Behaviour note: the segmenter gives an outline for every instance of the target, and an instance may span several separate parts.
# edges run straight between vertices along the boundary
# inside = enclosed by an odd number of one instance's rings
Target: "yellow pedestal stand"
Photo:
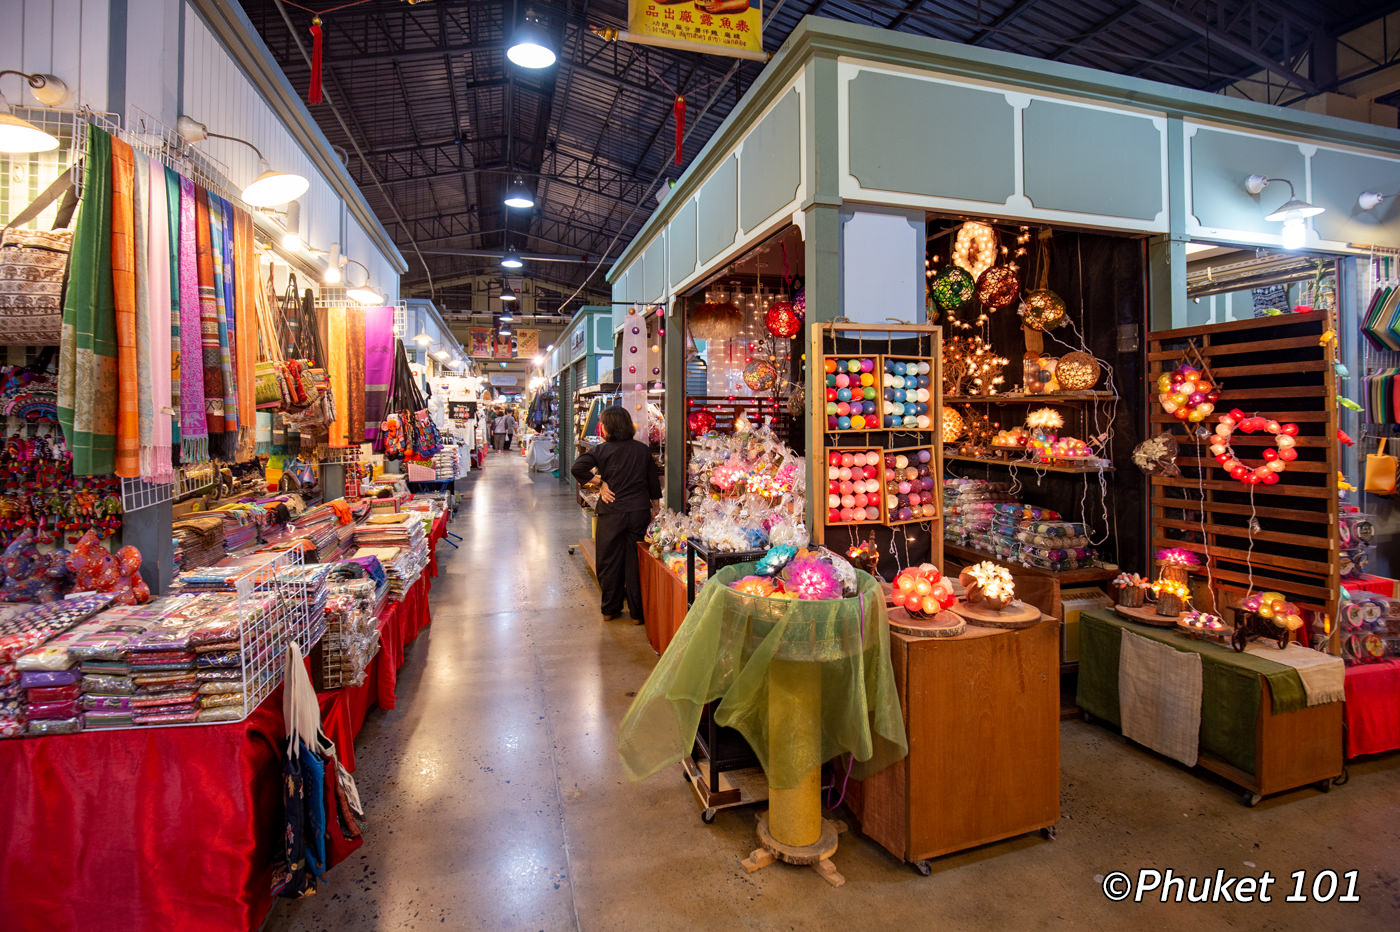
[[[846,881],[830,861],[845,824],[822,819],[820,786],[821,758],[821,673],[819,664],[775,659],[768,670],[769,748],[782,744],[782,752],[791,758],[812,761],[812,766],[794,788],[769,788],[770,810],[759,818],[757,834],[761,846],[741,862],[748,873],[778,861],[812,867],[833,886],[841,886]]]

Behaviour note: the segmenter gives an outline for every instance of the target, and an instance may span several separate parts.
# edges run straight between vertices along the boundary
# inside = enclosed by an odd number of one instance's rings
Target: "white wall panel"
[[[0,0],[0,68],[55,74],[66,82],[73,92],[67,106],[86,105],[100,111],[108,110],[109,0]],[[0,88],[12,104],[23,106],[38,106],[25,81],[9,75]]]

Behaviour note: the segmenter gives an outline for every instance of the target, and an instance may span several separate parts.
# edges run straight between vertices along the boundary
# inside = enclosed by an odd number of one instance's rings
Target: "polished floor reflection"
[[[1056,842],[1029,836],[943,859],[923,878],[859,836],[845,835],[835,859],[849,883],[833,890],[811,871],[774,866],[750,877],[737,864],[754,846],[753,810],[730,810],[705,826],[678,769],[633,785],[624,777],[614,749],[617,724],[656,660],[640,627],[601,619],[598,590],[581,557],[567,549],[589,530],[570,490],[548,474],[529,474],[519,455],[492,454],[453,527],[465,539],[459,552],[439,544],[441,572],[432,594],[433,623],[409,648],[394,712],[372,711],[357,746],[358,783],[370,817],[364,847],[332,872],[316,897],[277,905],[266,929],[341,932],[423,930],[762,930],[1148,929],[1191,921],[1201,928],[1394,929],[1400,916],[1400,755],[1352,765],[1350,783],[1325,795],[1309,788],[1245,809],[1225,787],[1125,744],[1104,729],[1067,721],[1062,729],[1062,817]],[[1296,870],[1358,870],[1357,903],[1231,904],[1108,903],[1101,889],[1104,875],[1149,868],[1191,875],[1289,875]],[[976,787],[946,787],[948,793],[976,793]]]

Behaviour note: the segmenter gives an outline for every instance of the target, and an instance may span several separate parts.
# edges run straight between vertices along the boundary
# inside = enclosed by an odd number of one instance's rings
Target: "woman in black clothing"
[[[604,410],[601,416],[605,442],[578,456],[570,472],[584,486],[601,479],[601,494],[597,508],[596,545],[596,570],[602,593],[601,612],[610,620],[619,617],[625,600],[629,612],[637,624],[644,622],[636,544],[644,539],[648,524],[659,508],[661,494],[659,470],[646,444],[633,439],[636,427],[625,408],[615,406]]]

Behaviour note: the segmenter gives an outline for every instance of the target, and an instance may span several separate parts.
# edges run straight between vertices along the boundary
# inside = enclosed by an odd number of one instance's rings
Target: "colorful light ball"
[[[1099,379],[1101,372],[1100,365],[1092,355],[1086,352],[1076,351],[1061,357],[1055,372],[1062,390],[1069,391],[1086,391],[1092,389]],[[1193,403],[1188,392],[1179,404]]]
[[[965,429],[965,423],[963,418],[957,410],[948,406],[943,406],[941,410],[941,441],[947,443],[954,442],[962,435]]]
[[[964,306],[972,299],[976,291],[976,285],[971,275],[963,269],[956,266],[948,266],[939,273],[932,284],[931,293],[935,304],[941,311],[952,311]]]
[[[1005,266],[992,266],[984,271],[978,278],[976,286],[976,296],[981,303],[991,309],[1006,307],[1014,303],[1020,295],[1021,285],[1019,277],[1015,271]]]
[[[778,301],[769,308],[765,315],[765,327],[771,335],[781,338],[792,338],[800,332],[802,327],[802,319],[798,316],[790,302]]]
[[[1066,306],[1062,298],[1049,289],[1039,289],[1029,293],[1026,298],[1023,317],[1025,324],[1035,330],[1046,331],[1060,326],[1065,322]]]
[[[687,418],[687,424],[692,434],[696,436],[704,435],[715,428],[716,418],[714,414],[705,408],[701,408],[690,413]]]

